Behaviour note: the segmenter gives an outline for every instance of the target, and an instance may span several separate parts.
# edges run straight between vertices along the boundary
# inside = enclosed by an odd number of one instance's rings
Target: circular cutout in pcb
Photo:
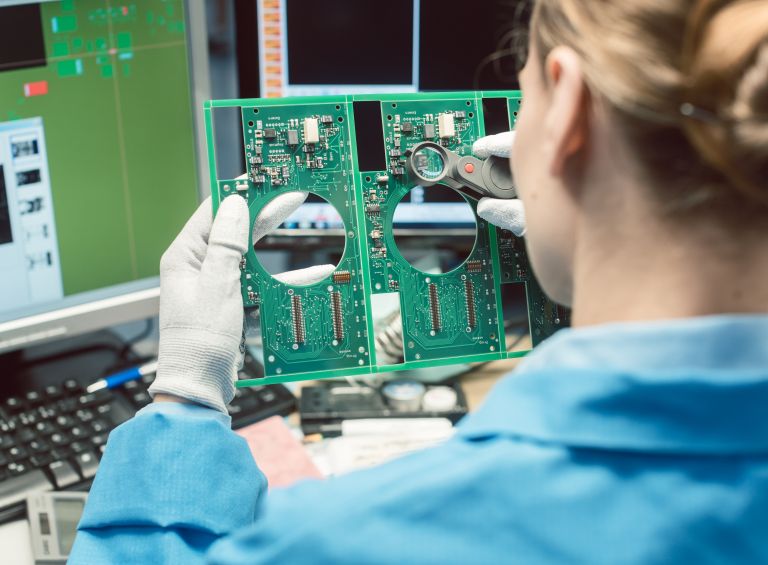
[[[344,221],[335,207],[323,197],[310,192],[307,200],[292,213],[285,221],[254,244],[254,251],[261,266],[269,274],[273,276],[290,271],[314,266],[331,264],[337,266],[344,254],[346,242],[346,234]],[[305,286],[316,284],[319,280],[308,280]],[[253,235],[255,239],[258,230],[254,224]]]
[[[471,253],[477,238],[477,224],[474,210],[465,197],[453,189],[443,185],[438,184],[430,187],[414,186],[396,205],[393,216],[393,234],[398,251],[409,264],[418,270],[426,272],[450,272],[464,263]]]

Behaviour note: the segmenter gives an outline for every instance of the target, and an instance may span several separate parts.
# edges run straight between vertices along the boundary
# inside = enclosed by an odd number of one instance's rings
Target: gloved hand
[[[477,212],[480,217],[497,226],[510,231],[519,237],[525,235],[525,215],[523,203],[518,198],[512,199],[499,199],[484,197],[478,203]],[[473,145],[473,154],[479,158],[486,159],[493,155],[499,157],[509,158],[514,140],[515,132],[510,131],[484,137],[477,140]]]
[[[246,201],[237,195],[224,198],[214,221],[210,198],[203,202],[162,257],[160,266],[161,276],[159,365],[156,378],[149,390],[150,395],[167,394],[226,412],[226,405],[233,399],[238,369],[242,366],[244,351],[243,335],[244,313],[240,283],[240,261],[248,246],[249,215]],[[270,232],[305,201],[307,193],[294,192],[278,197],[263,209],[256,221],[253,236],[254,242]],[[328,276],[334,269],[334,265],[322,265],[278,275],[279,280],[293,284],[310,284]]]

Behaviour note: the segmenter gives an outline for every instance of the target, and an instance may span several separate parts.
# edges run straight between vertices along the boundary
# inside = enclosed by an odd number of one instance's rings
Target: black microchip
[[[399,167],[399,166],[393,168],[393,174],[400,176],[405,175],[405,171],[406,172],[404,167]]]
[[[287,144],[290,145],[297,145],[299,140],[298,135],[298,131],[294,129],[290,129],[288,130],[287,131]]]
[[[401,155],[401,150],[399,149],[391,149],[389,152],[389,156],[394,158],[402,156]]]
[[[315,148],[313,144],[305,144],[303,147],[303,151],[306,153],[313,153],[315,150]]]
[[[264,138],[268,139],[272,139],[276,138],[277,133],[275,129],[273,128],[265,128],[264,131]]]
[[[409,134],[413,132],[413,124],[410,122],[405,122],[401,124],[401,130],[404,134],[405,133]]]
[[[263,158],[259,155],[251,157],[250,162],[253,165],[258,165],[263,163]]]
[[[458,111],[454,112],[455,119],[465,119],[466,117],[466,112],[464,111]]]
[[[325,124],[329,124],[333,122],[333,119],[331,115],[322,115],[320,119],[321,123]]]
[[[434,124],[428,123],[424,125],[424,138],[431,139],[435,137],[435,128]]]

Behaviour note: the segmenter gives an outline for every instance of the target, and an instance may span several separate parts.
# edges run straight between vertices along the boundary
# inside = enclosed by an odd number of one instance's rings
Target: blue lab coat
[[[522,563],[648,564],[768,563],[768,316],[716,316],[650,323],[618,324],[560,332],[538,348],[518,368],[497,385],[481,409],[464,420],[452,441],[372,469],[324,481],[305,481],[292,488],[269,491],[243,439],[231,432],[229,417],[202,407],[169,403],[150,405],[112,433],[82,519],[70,563],[328,563],[341,564],[407,563],[448,564]]]

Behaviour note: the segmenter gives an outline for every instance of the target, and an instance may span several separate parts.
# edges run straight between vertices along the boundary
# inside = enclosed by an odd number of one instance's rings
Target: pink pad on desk
[[[258,466],[268,479],[269,488],[283,487],[291,485],[300,480],[311,478],[324,478],[312,461],[303,446],[293,435],[281,416],[274,416],[268,419],[237,430],[236,433],[245,439]]]

